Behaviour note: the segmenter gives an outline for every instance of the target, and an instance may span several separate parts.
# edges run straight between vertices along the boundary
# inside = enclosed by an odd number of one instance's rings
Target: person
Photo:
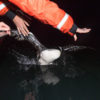
[[[12,20],[20,34],[24,34],[22,35],[27,36],[29,32],[28,28],[27,28],[29,25],[29,23],[25,20],[15,13],[12,11],[17,9],[14,9],[17,7],[13,7],[13,5],[6,0],[0,0],[0,16],[5,16],[11,20],[11,22]]]
[[[0,22],[0,37],[7,35],[10,35],[10,27],[6,24],[4,22]]]
[[[0,22],[0,42],[0,46],[2,44],[3,38],[1,38],[2,37],[8,35],[10,35],[11,34],[10,29],[10,27],[6,24],[4,22]]]
[[[71,36],[73,36],[75,41],[77,40],[77,35],[76,33],[82,34],[90,32],[92,30],[89,28],[79,28],[74,22],[72,17],[62,9],[60,8],[59,7],[57,4],[50,0],[7,0],[17,6],[24,12],[31,16],[32,16],[37,19],[46,24],[48,24],[61,31],[61,32],[66,34],[67,33]]]
[[[91,29],[85,28],[79,28],[74,22],[72,17],[62,9],[58,7],[58,5],[52,1],[50,0],[6,0],[7,2],[2,1],[0,6],[1,12],[1,16],[2,14],[2,13],[6,8],[6,11],[4,13],[6,12],[6,16],[10,17],[14,19],[16,18],[12,12],[10,11],[8,11],[8,6],[11,6],[7,4],[9,3],[8,2],[9,2],[13,4],[17,6],[24,12],[31,16],[32,16],[37,19],[44,23],[44,24],[48,24],[55,28],[56,28],[61,31],[61,32],[65,34],[68,33],[69,35],[74,37],[74,41],[78,40],[77,39],[77,34],[75,33],[86,33],[90,32]],[[61,51],[60,50],[50,49],[52,50],[47,50],[42,52],[41,54],[40,52],[40,60],[39,58],[40,65],[44,65],[51,64],[54,60],[59,58],[61,54]],[[55,55],[53,54],[56,54],[55,58],[51,58],[50,54],[51,55]],[[57,54],[55,53],[53,52],[57,52]],[[20,26],[22,27],[21,23]],[[25,22],[24,25],[26,25]],[[24,30],[26,30],[25,27]],[[50,55],[50,60],[49,58]],[[28,31],[27,33],[29,33]],[[53,57],[55,56],[51,56]],[[19,28],[18,29],[19,31]],[[51,54],[50,53],[51,51]]]

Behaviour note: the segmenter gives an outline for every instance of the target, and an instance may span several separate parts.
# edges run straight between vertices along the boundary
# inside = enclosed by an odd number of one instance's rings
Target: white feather
[[[48,49],[46,50],[45,50],[40,53],[40,57],[39,61],[40,65],[47,65],[51,63],[55,60],[59,58],[61,54],[61,51],[57,49]]]

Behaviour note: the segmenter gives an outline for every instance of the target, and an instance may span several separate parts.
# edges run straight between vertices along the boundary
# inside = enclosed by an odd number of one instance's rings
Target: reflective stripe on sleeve
[[[0,10],[4,9],[6,6],[5,4],[0,4]]]
[[[11,4],[8,2],[6,3],[4,3],[0,4],[0,11],[5,8],[8,4]]]
[[[66,13],[65,15],[57,26],[57,30],[58,28],[60,30],[63,25],[64,25],[67,20],[69,15]]]

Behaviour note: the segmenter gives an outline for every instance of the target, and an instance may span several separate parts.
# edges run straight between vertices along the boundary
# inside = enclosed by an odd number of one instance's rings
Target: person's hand
[[[28,28],[26,27],[30,25],[23,19],[17,15],[16,15],[13,20],[13,21],[16,26],[19,33],[20,34],[24,34],[22,35],[27,36],[29,32]]]
[[[28,15],[21,10],[17,9],[16,12],[16,14],[22,18],[23,20],[24,18],[26,22],[27,20],[28,24],[31,24],[32,20],[31,16]]]
[[[10,32],[10,27],[6,24],[4,22],[0,22],[0,37],[7,35],[8,35],[12,34]]]
[[[73,38],[74,36],[74,41],[77,41],[77,35],[75,33],[74,35]]]
[[[92,30],[89,28],[77,28],[76,32],[82,34],[84,34],[90,32]]]
[[[76,33],[83,34],[89,33],[91,30],[90,28],[77,28]],[[76,34],[74,34],[73,38],[74,36],[74,41],[77,41],[77,37],[78,38]]]

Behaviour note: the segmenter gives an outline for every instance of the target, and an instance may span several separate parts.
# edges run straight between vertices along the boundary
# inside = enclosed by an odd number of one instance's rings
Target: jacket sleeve
[[[0,1],[0,16],[6,15],[4,16],[6,16],[10,19],[12,20],[16,15],[17,14],[15,14],[11,11],[9,10],[9,6],[12,5],[8,2],[2,1],[4,2]]]
[[[73,36],[75,31],[76,31],[77,27],[74,23],[74,22],[71,16],[63,10],[59,8],[57,4],[49,0],[9,0],[9,1],[17,6],[23,11],[31,16],[35,17],[36,18],[46,24],[52,25],[55,29],[56,28],[64,33],[67,33],[71,35],[72,36]]]
[[[7,5],[8,5],[6,1],[4,4],[1,0],[0,3],[0,16],[5,15],[8,11]]]

